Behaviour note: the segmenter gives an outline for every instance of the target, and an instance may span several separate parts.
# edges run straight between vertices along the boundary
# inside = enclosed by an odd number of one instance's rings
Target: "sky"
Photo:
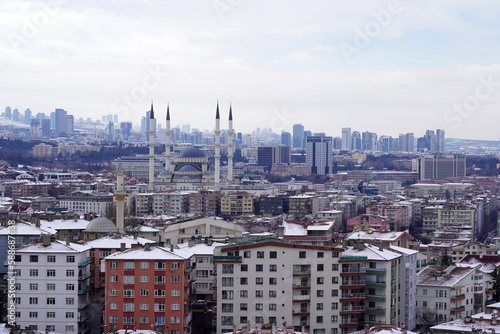
[[[419,138],[429,129],[444,129],[448,138],[499,140],[500,108],[500,2],[495,0],[385,1],[208,0],[177,1],[165,0],[55,0],[35,1],[5,0],[0,2],[0,109],[10,106],[22,112],[29,107],[33,113],[49,113],[61,107],[77,118],[101,119],[102,115],[117,114],[119,121],[131,121],[137,126],[153,100],[157,122],[165,125],[166,106],[168,102],[173,126],[190,123],[192,128],[213,130],[216,104],[219,100],[222,128],[227,128],[227,115],[232,104],[235,131],[248,133],[258,128],[292,132],[293,124],[300,123],[313,133],[323,132],[331,136],[341,136],[341,128],[349,127],[354,131],[368,131],[391,136],[412,132]]]

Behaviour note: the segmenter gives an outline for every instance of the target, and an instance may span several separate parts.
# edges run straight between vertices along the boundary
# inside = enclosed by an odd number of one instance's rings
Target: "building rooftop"
[[[90,249],[90,246],[86,245],[82,245],[74,243],[68,243],[58,240],[54,240],[56,241],[51,241],[49,245],[45,246],[44,247],[43,242],[37,242],[22,246],[15,251],[18,253],[70,253],[74,252],[75,253],[79,253]]]
[[[453,287],[468,275],[475,271],[477,268],[466,267],[462,267],[450,266],[446,267],[436,266],[429,266],[421,270],[417,275],[417,285],[437,286],[444,287]]]
[[[149,251],[144,248],[138,248],[130,249],[112,254],[105,258],[105,260],[144,260],[184,260],[190,257],[183,251],[179,251],[175,250],[171,251],[165,248],[156,246],[152,246]]]

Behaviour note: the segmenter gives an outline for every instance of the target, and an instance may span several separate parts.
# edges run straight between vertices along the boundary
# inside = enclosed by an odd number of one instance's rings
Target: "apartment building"
[[[166,191],[162,192],[153,194],[153,215],[166,215],[175,216],[189,212],[189,196],[192,192],[180,191]]]
[[[296,217],[302,217],[309,214],[312,214],[312,204],[313,196],[309,195],[298,195],[296,196],[290,196],[289,199],[289,209],[288,213],[293,216]]]
[[[89,319],[92,315],[89,307],[90,303],[90,247],[58,240],[51,242],[49,236],[44,236],[43,241],[23,246],[16,250],[16,292],[15,296],[16,310],[16,323],[23,329],[27,328],[35,330],[65,333],[87,333],[90,329]]]
[[[88,190],[80,190],[67,195],[60,195],[60,207],[64,207],[81,215],[88,213],[95,213],[101,216],[105,216],[112,209],[113,203],[113,194],[104,191]]]
[[[209,216],[216,216],[220,214],[220,203],[221,193],[217,191],[204,189],[196,193],[189,194],[189,213],[202,215]]]
[[[340,318],[340,298],[339,257],[342,249],[331,246],[313,246],[290,243],[276,239],[217,247],[214,252],[214,258],[217,293],[217,329],[219,333],[232,332],[233,324],[240,329],[249,322],[259,327],[265,324],[281,325],[285,323],[299,331],[303,325],[309,333],[338,333]]]
[[[248,192],[242,191],[238,191],[236,192],[231,192],[226,194],[221,197],[221,215],[225,217],[230,217],[239,216],[247,214],[254,214],[254,196]]]
[[[493,295],[496,291],[493,287],[494,279],[489,275],[479,270],[480,265],[474,266],[466,266],[460,267],[453,265],[447,267],[429,266],[422,270],[417,275],[417,309],[420,313],[424,310],[430,310],[435,316],[435,321],[438,323],[449,321],[473,315],[485,311],[487,300],[490,304],[493,300]],[[418,318],[416,323],[420,324]]]
[[[193,292],[192,285],[193,281],[191,259],[176,251],[148,245],[143,248],[134,248],[112,254],[105,258],[106,285],[105,308],[105,316],[104,320],[106,330],[112,330],[151,329],[172,334],[188,334],[192,316],[191,307]]]

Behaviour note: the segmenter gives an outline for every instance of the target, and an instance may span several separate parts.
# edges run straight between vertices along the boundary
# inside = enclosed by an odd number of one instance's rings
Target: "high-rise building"
[[[437,141],[436,148],[436,152],[439,153],[445,153],[445,130],[441,129],[437,129],[436,132],[436,143]]]
[[[362,149],[362,145],[361,136],[360,132],[356,131],[354,131],[351,136],[352,142],[352,149],[355,150],[361,151]]]
[[[55,127],[56,121],[56,116],[55,112],[51,112],[50,115],[50,126],[51,130],[55,130],[56,126]]]
[[[74,116],[72,115],[67,115],[67,134],[70,135],[73,133],[74,129]]]
[[[41,133],[43,137],[50,137],[51,132],[50,123],[50,119],[42,119],[41,122]]]
[[[36,116],[37,119],[42,120],[46,118],[46,115],[43,113],[37,113]]]
[[[13,110],[12,115],[12,120],[16,122],[19,122],[20,118],[20,115],[18,110],[17,108]]]
[[[415,142],[414,135],[413,133],[407,133],[405,136],[406,147],[406,152],[410,152],[410,153],[415,151],[414,146]]]
[[[115,140],[115,134],[114,123],[111,121],[109,121],[106,127],[106,133],[107,137],[106,139],[111,142]]]
[[[307,130],[306,131],[305,129],[304,134],[302,145],[302,148],[305,148],[306,146],[306,140],[308,136],[309,138],[312,134],[312,132]]]
[[[381,151],[384,152],[391,152],[393,148],[392,145],[393,140],[391,136],[381,136],[380,140],[381,144]]]
[[[273,164],[283,163],[287,164],[291,163],[291,151],[289,146],[277,145],[273,146],[264,146],[258,147],[258,164],[264,166],[270,170]]]
[[[30,125],[31,123],[32,112],[31,111],[28,107],[25,111],[24,116],[24,123]]]
[[[67,134],[68,128],[68,124],[67,111],[66,111],[62,109],[56,109],[55,112],[55,133],[58,138],[61,134]]]
[[[30,119],[30,132],[32,137],[38,137],[41,135],[40,130],[40,120],[36,119],[32,119],[31,121]]]
[[[376,144],[377,138],[377,134],[369,132],[363,132],[362,135],[362,150],[363,152],[368,151],[374,151],[377,149]]]
[[[132,124],[131,122],[123,122],[120,124],[121,132],[122,130],[122,135],[124,140],[128,140],[128,138],[131,134]]]
[[[347,127],[348,128],[342,128],[342,150],[350,150],[352,149],[352,145],[351,128]]]
[[[332,152],[333,146],[332,137],[325,136],[324,132],[313,136],[307,137],[306,150],[306,163],[311,165],[311,172],[314,174],[323,175],[332,173],[333,159]]]
[[[441,179],[449,177],[465,177],[466,173],[466,160],[465,156],[461,155],[437,156],[432,155],[423,157],[416,160],[416,164],[418,167],[419,179]]]
[[[292,146],[291,136],[292,135],[288,132],[283,131],[281,134],[281,144],[287,146]]]
[[[304,140],[304,126],[301,124],[294,124],[293,127],[293,138],[292,145],[293,143],[293,148],[303,148],[302,144]]]
[[[10,119],[11,119],[12,115],[11,108],[12,107],[8,106],[5,109],[5,118]]]

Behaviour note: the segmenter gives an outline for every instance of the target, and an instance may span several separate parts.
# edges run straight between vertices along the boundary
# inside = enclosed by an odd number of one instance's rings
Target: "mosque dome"
[[[181,158],[206,158],[206,156],[201,150],[194,148],[190,148],[183,151],[182,154]]]
[[[99,217],[92,220],[91,221],[87,226],[85,230],[85,232],[90,233],[106,233],[118,231],[114,223],[109,219],[105,217]]]

